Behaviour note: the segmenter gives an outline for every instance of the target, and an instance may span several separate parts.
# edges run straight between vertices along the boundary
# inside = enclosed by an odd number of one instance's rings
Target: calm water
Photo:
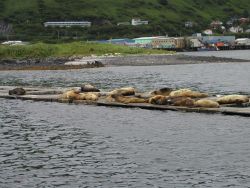
[[[250,60],[250,50],[231,50],[229,51],[212,51],[196,52],[186,52],[181,54],[183,54],[195,56],[210,56],[221,57],[234,58],[239,59]]]
[[[192,113],[170,112],[88,106],[0,99],[0,187],[99,187],[109,188],[114,187],[204,187],[250,187],[250,138],[250,127],[249,118],[234,116],[213,115]],[[217,64],[135,67],[114,67],[95,69],[67,71],[53,71],[31,72],[27,71],[17,72],[0,72],[0,85],[23,85],[46,86],[77,86],[82,83],[89,82],[107,90],[111,88],[131,85],[143,91],[165,86],[174,87],[188,87],[199,90],[220,93],[250,93],[250,64],[246,63],[239,64]]]

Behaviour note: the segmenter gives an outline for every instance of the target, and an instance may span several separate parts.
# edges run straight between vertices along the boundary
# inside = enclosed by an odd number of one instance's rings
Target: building
[[[176,38],[172,37],[157,37],[152,39],[152,47],[155,48],[172,49],[181,49],[185,48],[185,41],[183,37]]]
[[[144,21],[138,18],[133,18],[131,22],[131,25],[135,26],[140,25],[148,25],[149,22],[148,21]]]
[[[124,45],[131,45],[135,43],[136,42],[132,39],[124,38],[120,39],[113,39],[107,40],[107,43],[113,44]]]
[[[192,28],[194,26],[194,22],[190,21],[186,21],[184,25],[185,25],[186,28]]]
[[[200,38],[202,37],[202,33],[195,33],[191,35],[193,36],[191,37],[195,37]]]
[[[233,26],[234,22],[231,20],[230,20],[226,22],[226,25],[229,26]]]
[[[197,37],[188,37],[186,41],[186,47],[189,48],[202,48],[200,47],[204,46],[200,39],[200,36],[199,38]]]
[[[234,43],[235,41],[235,36],[203,36],[202,39],[201,38],[203,44],[211,44],[224,43],[226,46],[226,44],[229,45]]]
[[[136,38],[132,39],[134,40],[136,45],[141,45],[139,46],[147,45],[151,45],[153,40],[159,38],[158,36],[154,37],[144,37]]]
[[[27,45],[28,43],[27,42],[19,41],[7,41],[0,43],[3,45],[8,45],[12,46],[19,45]]]
[[[239,26],[235,26],[237,27],[231,27],[229,28],[229,32],[234,33],[243,33],[243,28]]]
[[[85,27],[89,27],[91,26],[91,22],[87,21],[60,21],[58,22],[45,22],[44,25],[46,27],[70,27],[74,26]]]
[[[214,32],[210,29],[207,29],[202,32],[207,35],[212,35],[213,33]]]
[[[212,29],[216,29],[220,28],[223,24],[224,23],[218,20],[214,21],[212,21],[210,25]]]
[[[239,23],[242,24],[249,23],[250,22],[250,18],[246,18],[242,17],[243,18],[239,18]]]
[[[237,38],[235,42],[237,46],[238,45],[244,45],[242,46],[246,45],[244,46],[250,46],[250,39],[248,38],[238,38],[238,40]]]
[[[119,22],[118,21],[117,26],[126,25],[131,25],[130,22]]]

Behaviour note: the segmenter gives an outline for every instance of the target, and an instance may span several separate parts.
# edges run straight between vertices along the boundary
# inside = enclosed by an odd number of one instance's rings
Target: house
[[[195,24],[191,21],[186,21],[184,25],[185,25],[186,28],[192,28],[194,25]]]
[[[207,35],[212,35],[213,33],[214,32],[210,29],[207,29],[202,32]]]
[[[203,46],[203,44],[199,38],[193,37],[189,37],[188,39],[187,37],[187,41],[186,44],[187,42],[187,47],[190,48],[199,48]]]
[[[239,18],[239,23],[242,24],[249,23],[250,21],[250,19],[248,18],[241,17],[243,18]]]
[[[19,41],[6,41],[1,43],[2,45],[6,45],[15,46],[18,45],[27,45],[28,43],[27,42]]]
[[[244,31],[246,32],[244,33],[250,33],[250,29],[248,29]]]
[[[89,27],[91,26],[91,22],[87,21],[60,21],[58,22],[45,22],[44,25],[46,27],[69,27],[76,26],[85,27]]]
[[[237,38],[235,42],[236,44],[237,45],[243,45],[250,46],[250,39],[248,38],[238,38],[238,40]]]
[[[191,35],[193,36],[191,37],[201,38],[202,36],[202,34],[200,33],[195,33]]]
[[[210,25],[212,29],[216,29],[220,28],[223,24],[224,23],[218,20],[215,21],[212,21],[210,24]]]
[[[124,25],[130,25],[130,22],[119,22],[118,21],[117,26]]]
[[[131,22],[131,25],[135,26],[140,25],[148,25],[149,22],[148,21],[144,21],[138,18],[133,18]]]
[[[229,32],[234,33],[243,33],[243,31],[244,31],[242,27],[238,26],[234,27],[230,27],[229,29]]]
[[[228,26],[232,26],[234,22],[231,20],[230,20],[226,22],[227,27]]]

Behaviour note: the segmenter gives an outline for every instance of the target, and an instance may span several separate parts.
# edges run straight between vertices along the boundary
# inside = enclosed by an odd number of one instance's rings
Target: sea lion
[[[150,98],[149,98],[148,102],[151,104],[161,105],[165,105],[168,104],[168,97],[161,95],[157,95],[155,96],[154,96]]]
[[[131,87],[123,87],[125,88],[116,89],[110,92],[110,95],[116,94],[117,95],[129,96],[130,95],[135,95],[135,89]]]
[[[75,90],[70,90],[65,92],[61,95],[61,99],[63,99],[76,100],[76,99],[79,95],[80,92]]]
[[[113,101],[126,104],[131,103],[146,103],[149,101],[146,99],[136,97],[132,97],[119,95],[114,94],[116,95],[111,95],[111,97],[115,100]]]
[[[171,97],[184,97],[197,98],[201,98],[208,97],[208,94],[204,93],[202,93],[190,90],[191,89],[181,89],[179,90],[173,91],[168,95]]]
[[[226,95],[228,96],[219,97],[216,101],[220,104],[234,104],[232,103],[240,104],[244,103],[249,102],[249,98],[247,96],[243,95]]]
[[[158,95],[169,96],[169,95],[173,90],[170,88],[161,88],[161,89],[153,91],[152,93],[151,91],[151,95]]]
[[[78,100],[84,100],[97,101],[99,99],[100,95],[101,94],[96,93],[92,93],[88,92],[89,93],[81,93],[77,95],[75,99]]]
[[[26,91],[22,88],[16,88],[12,90],[9,90],[9,95],[25,95],[26,93]]]
[[[219,108],[220,106],[218,102],[212,100],[206,99],[201,99],[197,101],[194,103],[195,108],[196,107],[211,108]]]
[[[82,85],[81,88],[81,92],[100,92],[100,90],[93,86],[89,84],[84,84],[86,85]]]
[[[195,102],[194,100],[189,97],[175,97],[173,98],[169,98],[167,101],[169,105],[178,106],[193,107]]]

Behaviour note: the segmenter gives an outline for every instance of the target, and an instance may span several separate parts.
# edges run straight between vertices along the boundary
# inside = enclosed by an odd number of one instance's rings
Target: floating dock
[[[110,107],[131,108],[135,108],[151,110],[172,111],[192,112],[201,113],[217,114],[232,115],[236,115],[241,116],[250,117],[250,104],[248,103],[244,104],[240,106],[234,105],[223,105],[219,108],[195,108],[175,106],[163,105],[156,105],[145,103],[136,103],[126,104],[114,102],[106,102],[102,96],[98,101],[75,100],[73,101],[65,99],[60,99],[60,95],[69,88],[45,88],[23,87],[26,91],[26,95],[18,96],[8,94],[8,91],[15,88],[11,86],[0,86],[0,98],[9,99],[30,100],[34,101],[55,102],[66,103],[81,104],[88,105],[103,106]]]

